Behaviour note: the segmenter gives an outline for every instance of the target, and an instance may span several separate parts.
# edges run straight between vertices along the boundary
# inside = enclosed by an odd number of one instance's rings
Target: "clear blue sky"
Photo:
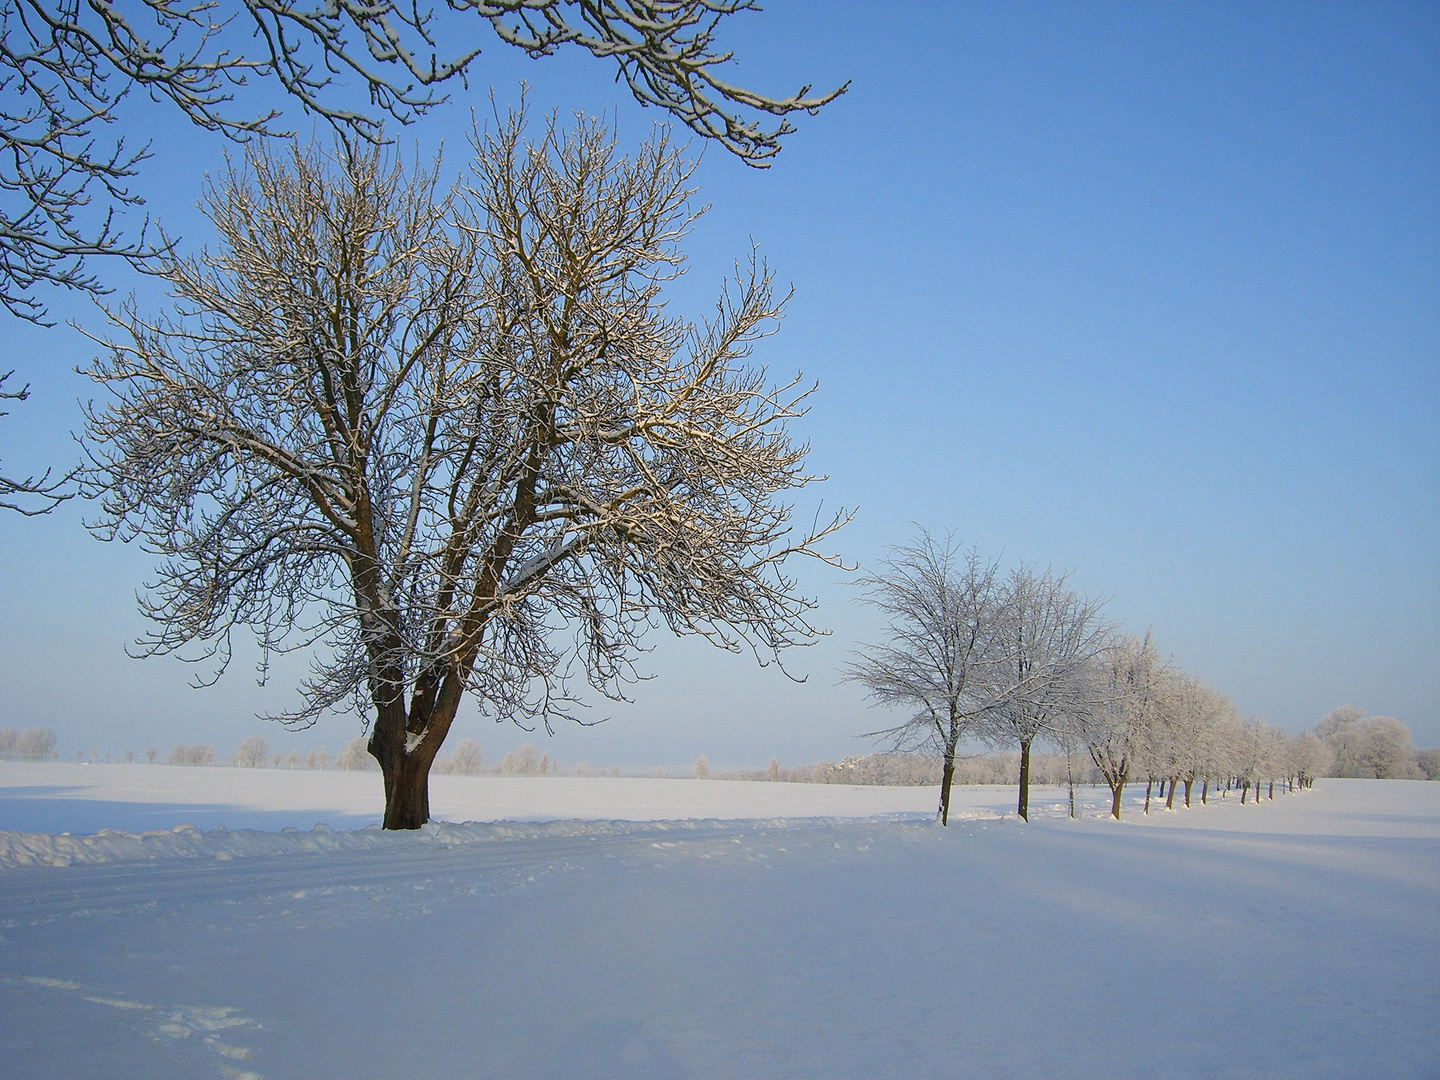
[[[1003,556],[1071,568],[1082,588],[1112,597],[1110,613],[1137,631],[1151,624],[1162,647],[1252,713],[1297,731],[1342,701],[1402,719],[1421,745],[1440,745],[1440,8],[1433,4],[825,5],[776,1],[732,24],[736,82],[774,93],[853,80],[850,92],[794,134],[770,172],[749,170],[709,148],[699,174],[710,212],[696,228],[676,304],[697,317],[752,236],[796,295],[783,329],[757,355],[779,376],[801,368],[821,389],[804,424],[827,503],[860,507],[838,547],[867,567],[922,522]],[[44,521],[0,516],[0,726],[54,726],[68,752],[207,741],[223,753],[256,730],[278,748],[338,747],[358,729],[351,716],[294,737],[250,717],[284,704],[293,669],[262,691],[240,662],[215,689],[188,691],[182,663],[127,660],[122,648],[143,629],[132,600],[150,565],[143,553],[90,540],[73,503]],[[703,751],[718,765],[806,762],[866,750],[853,735],[885,723],[838,674],[847,652],[877,629],[836,574],[819,567],[802,574],[834,636],[791,663],[805,684],[692,644],[656,640],[650,681],[600,728],[561,731],[549,748],[564,761],[684,764]],[[448,165],[461,167],[469,106],[514,101],[525,77],[535,109],[609,111],[631,145],[660,117],[629,102],[603,66],[580,56],[534,63],[494,45],[481,60],[472,93],[406,133],[427,155],[445,141]],[[70,329],[43,332],[9,322],[0,347],[36,396],[0,422],[0,454],[8,474],[71,459],[83,382],[68,372],[94,351]],[[219,165],[225,146],[141,102],[126,119],[157,142],[143,180],[154,213],[191,248],[209,239],[193,210],[203,173]],[[496,758],[525,736],[469,721],[461,726]],[[98,328],[89,304],[59,298],[56,312]]]

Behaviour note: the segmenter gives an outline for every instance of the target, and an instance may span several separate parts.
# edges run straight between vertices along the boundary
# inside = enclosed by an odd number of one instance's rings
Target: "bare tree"
[[[976,548],[962,552],[951,534],[939,541],[923,530],[915,543],[893,549],[878,573],[860,579],[864,602],[885,613],[888,645],[862,645],[844,676],[867,687],[870,699],[877,705],[915,710],[902,724],[867,734],[889,741],[895,750],[929,750],[942,758],[943,766],[938,817],[946,825],[958,743],[964,738],[981,734],[983,718],[1005,697],[1010,656],[1003,591],[997,579],[999,564],[982,560]]]
[[[1002,682],[1007,684],[996,707],[986,716],[985,734],[988,741],[1018,745],[1020,751],[1017,813],[1028,821],[1031,751],[1035,740],[1057,731],[1064,715],[1083,707],[1086,689],[1086,670],[1111,636],[1111,629],[1101,616],[1101,601],[1076,594],[1068,585],[1068,575],[1047,570],[1038,575],[1033,567],[1021,565],[1010,573],[1001,605],[1006,638]]]
[[[457,743],[449,761],[450,771],[465,775],[479,775],[483,762],[483,749],[479,741],[473,738],[464,738]]]
[[[258,735],[251,735],[242,740],[234,754],[234,764],[238,767],[256,768],[263,767],[265,759],[268,753],[268,746],[265,739]]]
[[[1115,641],[1106,648],[1091,669],[1097,692],[1092,705],[1083,712],[1084,739],[1093,760],[1105,779],[1112,795],[1111,816],[1120,821],[1123,791],[1142,752],[1145,735],[1160,710],[1164,664],[1147,631],[1143,639],[1132,635]]]
[[[449,0],[440,8],[381,0],[305,4],[292,0],[222,0],[194,4],[165,0],[2,0],[0,24],[0,304],[20,318],[43,322],[46,312],[33,287],[45,283],[99,293],[104,287],[85,265],[92,256],[115,254],[140,265],[167,252],[171,244],[145,221],[127,238],[119,224],[123,211],[144,201],[132,185],[151,148],[105,134],[119,117],[119,105],[135,90],[170,106],[201,127],[236,139],[283,133],[276,109],[236,103],[237,91],[252,83],[276,83],[307,112],[329,122],[348,139],[379,140],[386,117],[405,123],[443,100],[448,84],[466,84],[487,25],[500,41],[540,58],[568,45],[613,63],[636,100],[664,108],[693,131],[759,168],[769,164],[798,111],[815,112],[847,88],[812,97],[807,85],[792,96],[773,98],[730,84],[719,73],[732,56],[714,41],[721,20],[758,5],[748,0]]]
[[[770,660],[817,634],[782,562],[794,554],[821,556],[815,545],[845,521],[844,514],[790,537],[790,507],[777,497],[814,481],[787,430],[813,388],[774,384],[745,358],[782,315],[767,270],[754,260],[698,327],[665,311],[660,287],[684,262],[678,246],[690,223],[691,166],[660,131],[632,160],[618,155],[612,135],[591,120],[525,142],[523,116],[513,115],[477,142],[471,185],[437,192],[433,168],[409,177],[381,156],[249,153],[250,174],[230,173],[209,192],[205,207],[222,241],[218,253],[169,263],[164,272],[181,304],[175,314],[147,322],[129,305],[115,316],[123,334],[90,373],[111,392],[108,406],[90,408],[88,492],[103,499],[102,537],[141,536],[165,561],[142,606],[159,627],[144,645],[152,653],[205,643],[223,671],[234,630],[249,627],[265,650],[316,649],[302,707],[281,719],[297,726],[347,702],[374,716],[368,748],[384,770],[387,828],[417,828],[429,818],[427,774],[466,692],[494,717],[522,722],[574,715],[574,677],[615,698],[634,677],[641,635],[656,623]]]
[[[1322,740],[1312,732],[1305,731],[1291,739],[1288,760],[1300,790],[1312,787],[1315,777],[1322,775],[1330,768],[1334,760],[1333,754]]]

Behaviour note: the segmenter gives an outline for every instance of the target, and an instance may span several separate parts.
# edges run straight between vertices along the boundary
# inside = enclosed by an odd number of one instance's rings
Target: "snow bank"
[[[345,853],[391,850],[409,852],[555,837],[626,837],[649,832],[711,832],[722,829],[753,832],[771,829],[842,825],[849,821],[878,822],[928,820],[928,816],[897,814],[854,819],[831,818],[703,819],[633,821],[561,820],[535,823],[517,822],[431,823],[413,832],[384,831],[375,825],[352,831],[337,831],[321,823],[305,833],[290,827],[277,832],[218,828],[205,832],[188,824],[139,834],[107,829],[91,835],[0,832],[0,871],[22,867],[157,861],[171,859],[207,859],[222,862],[245,858],[336,852]]]

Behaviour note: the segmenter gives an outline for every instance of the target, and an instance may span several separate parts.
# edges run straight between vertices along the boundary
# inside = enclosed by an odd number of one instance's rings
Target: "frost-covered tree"
[[[942,775],[938,818],[946,824],[958,745],[963,738],[981,735],[984,718],[1004,699],[1011,682],[1005,600],[998,564],[982,559],[976,549],[962,551],[952,535],[939,540],[922,530],[916,543],[893,549],[878,571],[860,579],[863,601],[886,615],[887,644],[861,645],[844,678],[864,685],[873,704],[909,710],[910,716],[898,725],[868,734],[886,740],[899,751],[927,750],[942,759]]]
[[[21,730],[10,728],[0,730],[0,757],[33,760],[48,760],[56,755],[57,740],[54,731],[45,728],[34,727]]]
[[[710,775],[707,755],[702,754],[697,757],[693,770],[695,778],[700,779],[708,779]]]
[[[1333,767],[1335,756],[1325,742],[1312,732],[1305,731],[1294,737],[1290,744],[1289,763],[1295,774],[1297,782],[1302,789],[1312,787],[1315,777],[1327,775]]]
[[[256,768],[263,767],[268,753],[268,744],[263,737],[256,735],[245,737],[236,749],[234,756],[234,762],[237,767]]]
[[[1357,771],[1360,776],[1382,779],[1419,779],[1420,772],[1415,763],[1411,733],[1407,726],[1393,717],[1377,716],[1362,721],[1359,726],[1362,734],[1357,761]]]
[[[101,537],[141,537],[166,560],[143,608],[158,626],[144,648],[163,653],[203,643],[224,670],[233,632],[249,629],[267,652],[306,648],[316,657],[300,708],[281,719],[300,726],[347,704],[374,716],[369,745],[384,774],[386,828],[417,828],[429,818],[427,774],[467,693],[494,717],[545,722],[573,714],[572,676],[615,698],[634,677],[642,635],[654,624],[773,659],[817,634],[783,562],[794,554],[825,558],[816,546],[844,517],[792,533],[789,494],[814,480],[786,425],[805,411],[809,391],[795,379],[778,386],[746,358],[782,315],[767,268],[753,259],[705,323],[685,322],[664,306],[661,285],[683,268],[679,244],[694,219],[692,166],[660,131],[632,158],[593,120],[563,131],[552,123],[527,142],[523,116],[514,114],[476,141],[472,177],[461,189],[438,190],[433,169],[409,173],[373,154],[256,151],[209,190],[204,206],[220,237],[218,251],[165,264],[178,309],[152,320],[128,304],[114,315],[120,335],[90,372],[110,396],[89,410],[87,493],[102,499]]]
[[[1101,601],[1077,594],[1068,584],[1068,575],[1021,565],[1009,573],[998,607],[998,617],[1003,618],[1003,661],[993,669],[1001,684],[997,705],[984,718],[983,733],[988,742],[1019,746],[1017,815],[1028,821],[1032,747],[1036,740],[1058,735],[1065,715],[1083,707],[1087,696],[1086,670],[1113,633],[1101,615]]]
[[[1433,781],[1440,780],[1440,748],[1424,748],[1415,751],[1415,760],[1416,766],[1422,778]]]
[[[1365,717],[1365,711],[1351,704],[1345,704],[1332,709],[1317,725],[1314,733],[1330,747],[1335,759],[1333,767],[1337,776],[1349,777],[1358,775],[1360,746],[1363,737],[1358,725]]]
[[[1316,727],[1316,733],[1329,747],[1334,756],[1333,775],[1345,777],[1393,778],[1415,778],[1421,774],[1415,762],[1409,729],[1393,717],[1367,717],[1364,711],[1352,705],[1343,705],[1328,713]]]
[[[1163,702],[1165,664],[1147,632],[1143,638],[1132,635],[1112,641],[1091,666],[1092,692],[1090,706],[1077,713],[1082,723],[1081,737],[1112,794],[1111,816],[1120,821],[1123,791],[1144,751],[1144,743],[1151,725],[1157,721]]]
[[[335,769],[343,771],[366,771],[375,768],[375,763],[367,749],[367,740],[361,735],[349,741],[337,757],[335,763]]]
[[[169,756],[169,764],[173,765],[196,766],[210,766],[213,762],[214,754],[212,746],[204,744],[189,745],[181,743],[176,745],[172,750]]]
[[[469,737],[459,740],[449,759],[450,771],[465,775],[479,775],[483,762],[483,749],[478,740]]]

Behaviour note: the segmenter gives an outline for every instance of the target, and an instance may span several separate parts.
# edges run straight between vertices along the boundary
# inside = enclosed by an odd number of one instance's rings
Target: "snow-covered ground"
[[[362,828],[378,811],[375,775],[130,766],[0,766],[0,827],[44,835],[0,834],[0,1075],[22,1077],[407,1077],[1426,1077],[1440,1075],[1440,783],[1323,780],[1315,791],[1242,807],[1237,800],[1109,823],[1092,791],[1086,820],[1066,821],[1056,788],[1037,788],[1032,824],[1016,821],[1008,788],[960,788],[950,829],[931,823],[931,790],[669,780],[437,777],[436,816],[491,824],[438,825],[404,836]],[[146,837],[77,835],[101,826],[163,829]]]

